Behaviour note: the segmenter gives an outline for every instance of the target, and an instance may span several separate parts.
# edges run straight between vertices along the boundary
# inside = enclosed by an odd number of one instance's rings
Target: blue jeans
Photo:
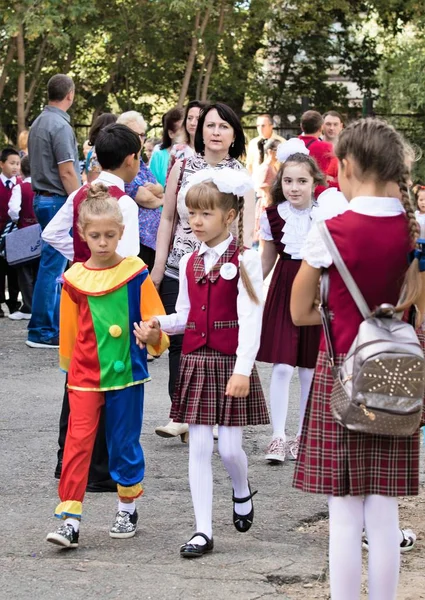
[[[43,241],[39,269],[32,300],[32,316],[28,326],[28,340],[39,343],[48,342],[59,337],[59,309],[61,286],[57,279],[63,274],[68,260],[52,247]],[[43,230],[63,205],[68,197],[64,196],[46,196],[36,195],[34,199],[34,210],[40,226]]]

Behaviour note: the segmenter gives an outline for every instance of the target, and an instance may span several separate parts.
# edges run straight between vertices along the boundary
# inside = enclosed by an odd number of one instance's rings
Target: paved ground
[[[316,536],[305,524],[320,520],[326,513],[325,498],[301,494],[291,488],[293,464],[289,462],[277,467],[268,466],[263,459],[263,450],[269,440],[269,427],[247,428],[244,444],[249,457],[251,483],[259,492],[255,499],[256,521],[248,534],[239,534],[232,525],[231,484],[217,454],[214,455],[214,553],[196,561],[180,560],[178,546],[189,538],[194,526],[187,476],[188,447],[175,440],[163,440],[154,434],[154,427],[167,421],[169,402],[166,392],[168,362],[165,356],[153,363],[151,370],[152,382],[146,386],[145,417],[142,438],[147,464],[144,495],[139,502],[139,528],[136,537],[130,540],[111,540],[107,533],[115,511],[114,494],[87,494],[78,550],[62,551],[44,541],[46,533],[58,524],[52,516],[57,499],[54,472],[58,420],[65,377],[57,370],[55,350],[35,350],[25,346],[26,324],[5,319],[0,322],[0,447],[1,497],[0,599],[42,600],[107,599],[212,599],[233,597],[238,600],[252,600],[262,598],[287,598],[284,584],[316,581],[326,570],[327,533],[320,527]],[[293,401],[289,416],[289,432],[296,431],[298,382],[295,377],[292,388]],[[266,391],[271,371],[268,366],[261,366],[259,371]]]

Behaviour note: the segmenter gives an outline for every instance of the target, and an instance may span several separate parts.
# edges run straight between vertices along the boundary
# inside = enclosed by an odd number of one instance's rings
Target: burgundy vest
[[[285,247],[281,240],[283,236],[282,230],[285,224],[285,222],[279,214],[277,204],[272,206],[266,207],[266,213],[269,223],[274,244],[277,252],[280,258],[286,260],[291,259],[291,256],[285,252]]]
[[[18,224],[19,229],[33,225],[37,223],[37,219],[34,212],[33,203],[35,192],[32,190],[31,183],[27,182],[20,183],[22,200],[21,203],[21,207]]]
[[[0,178],[0,233],[2,232],[6,225],[10,220],[8,213],[8,207],[13,187],[8,189]],[[15,184],[21,183],[22,179],[19,177],[16,178],[17,183]]]
[[[408,254],[411,249],[407,220],[405,215],[389,217],[379,217],[363,215],[352,211],[348,211],[343,214],[327,221],[328,228],[339,251],[371,310],[383,303],[390,303],[395,305],[398,301],[405,274],[408,268]],[[329,309],[331,313],[331,335],[336,353],[347,353],[358,332],[362,317],[359,311],[334,265],[330,266]],[[320,349],[325,350],[323,334]]]
[[[82,240],[78,232],[78,220],[80,204],[86,199],[88,190],[91,184],[84,184],[77,192],[73,200],[73,230],[74,262],[86,262],[90,257],[90,251],[85,241]],[[108,187],[109,194],[118,200],[123,196],[127,194],[116,186],[113,185]]]
[[[182,353],[188,354],[204,346],[208,347],[226,355],[235,355],[238,343],[238,323],[237,304],[239,271],[238,250],[234,238],[228,248],[208,274],[205,274],[204,261],[203,256],[198,256],[197,250],[189,259],[186,271],[190,304],[190,309],[184,335]],[[220,267],[226,263],[233,263],[237,269],[237,274],[233,279],[227,280],[220,276]]]

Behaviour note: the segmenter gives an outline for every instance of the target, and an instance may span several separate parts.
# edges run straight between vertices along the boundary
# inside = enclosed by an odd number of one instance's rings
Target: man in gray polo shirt
[[[35,192],[34,211],[43,230],[65,202],[69,194],[80,187],[79,167],[77,142],[67,112],[73,103],[75,91],[73,80],[66,75],[58,74],[50,79],[47,86],[48,104],[34,122],[30,130],[28,144],[32,183]],[[28,326],[28,336],[27,345],[36,348],[58,348],[60,285],[58,281],[66,266],[66,259],[49,245],[43,242],[39,271],[33,295],[32,316]]]

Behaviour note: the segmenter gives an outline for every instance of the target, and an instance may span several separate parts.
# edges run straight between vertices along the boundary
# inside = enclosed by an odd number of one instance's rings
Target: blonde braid
[[[240,273],[241,279],[250,299],[256,304],[260,304],[260,301],[255,291],[244,264],[243,260],[239,262]],[[238,246],[240,255],[243,256],[245,248],[244,245],[243,219],[244,215],[244,199],[241,195],[238,199]]]
[[[409,228],[409,232],[412,242],[415,243],[420,234],[420,230],[419,225],[416,219],[414,211],[410,198],[409,194],[407,180],[408,182],[408,174],[406,170],[403,174],[403,179],[398,183],[401,195],[401,201],[405,210]]]

